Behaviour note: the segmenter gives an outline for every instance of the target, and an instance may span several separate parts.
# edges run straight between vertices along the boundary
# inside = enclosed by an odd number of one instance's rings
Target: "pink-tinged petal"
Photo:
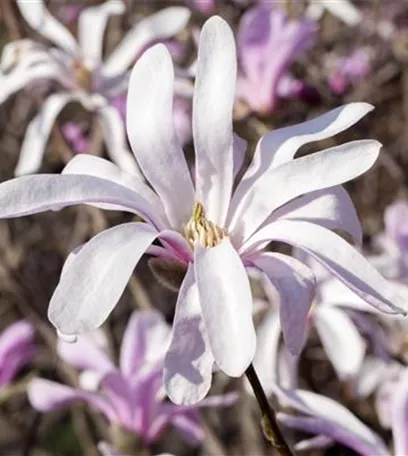
[[[103,134],[107,148],[107,152],[113,162],[117,164],[121,168],[129,173],[139,176],[139,180],[142,180],[142,175],[136,163],[134,156],[128,148],[127,143],[124,123],[118,111],[115,107],[107,105],[98,110],[98,117],[100,121],[102,134]]]
[[[241,376],[252,361],[256,347],[256,336],[252,316],[252,299],[249,281],[243,264],[238,254],[227,238],[213,248],[203,248],[198,242],[195,247],[194,265],[201,309],[212,352],[216,363],[220,369],[230,376],[235,377]]]
[[[170,346],[165,357],[164,368],[164,381],[167,394],[174,403],[186,405],[194,404],[203,399],[211,386],[212,370],[214,359],[209,345],[207,333],[202,317],[197,284],[195,281],[193,264],[189,263],[188,269],[180,290],[178,297],[172,331]]]
[[[333,445],[336,442],[330,437],[326,436],[322,434],[320,434],[312,438],[303,440],[294,445],[294,451],[309,451],[315,449],[325,449]]]
[[[182,413],[174,415],[171,420],[172,425],[178,430],[186,441],[192,443],[190,444],[196,445],[203,441],[205,436],[204,430],[199,415],[193,410],[188,413]]]
[[[385,233],[392,239],[396,241],[401,250],[408,250],[408,205],[406,201],[397,201],[386,208],[384,215]]]
[[[262,136],[257,145],[253,160],[249,168],[235,191],[231,206],[229,217],[230,219],[240,201],[258,179],[272,168],[292,160],[298,150],[301,146],[311,142],[325,139],[335,135],[352,126],[373,109],[373,106],[367,103],[351,103],[337,108],[336,108],[323,115],[299,124],[275,130]]]
[[[102,69],[103,74],[107,77],[114,77],[124,72],[136,59],[145,48],[152,43],[170,38],[183,30],[189,19],[191,14],[188,8],[176,6],[163,9],[145,18],[141,21],[135,24],[119,45],[106,60]]]
[[[209,396],[199,402],[196,406],[201,408],[202,407],[226,407],[234,405],[238,401],[239,396],[237,392],[233,392],[227,394],[221,395],[217,395]]]
[[[200,35],[200,42],[198,52],[198,64],[193,101],[193,131],[196,159],[196,199],[203,204],[207,217],[219,226],[224,226],[232,191],[233,179],[233,141],[232,122],[237,66],[234,37],[230,26],[217,15],[205,22]]]
[[[89,336],[80,335],[75,343],[69,343],[59,339],[57,343],[57,351],[59,356],[65,361],[79,370],[85,370],[94,371],[103,374],[116,369],[113,363],[107,355]]]
[[[101,389],[104,395],[108,398],[111,405],[115,411],[118,420],[121,425],[128,429],[132,429],[133,423],[133,402],[132,391],[129,384],[119,371],[110,371],[101,379]]]
[[[302,426],[295,427],[309,432],[326,435],[352,448],[356,448],[359,453],[364,448],[362,454],[368,456],[374,454],[388,455],[387,449],[382,439],[358,419],[348,410],[340,404],[329,398],[318,394],[303,390],[285,390],[275,385],[274,390],[281,404],[286,406],[290,406],[300,412],[310,416],[312,418],[292,417],[296,420],[297,418]],[[289,422],[286,418],[287,415],[283,415],[285,423],[294,427],[297,421]],[[353,446],[349,445],[346,441],[353,442]],[[314,427],[307,428],[307,423]]]
[[[279,346],[280,337],[281,333],[281,329],[278,312],[274,312],[270,311],[265,317],[257,328],[257,340],[256,351],[253,363],[265,393],[269,396],[273,392],[272,385],[278,382],[278,368]],[[251,387],[249,391],[253,391]]]
[[[308,433],[317,434],[319,437],[326,436],[327,440],[323,443],[334,442],[338,442],[354,450],[359,454],[363,456],[370,456],[374,455],[389,456],[386,446],[379,436],[370,431],[374,435],[368,439],[365,435],[350,429],[345,429],[337,423],[329,420],[322,420],[321,418],[303,417],[296,417],[279,412],[278,417],[279,421],[283,422],[286,426]],[[305,446],[303,441],[301,443],[300,447]],[[312,444],[317,442],[311,442]]]
[[[317,224],[331,230],[339,230],[349,234],[360,248],[362,244],[362,228],[353,203],[347,192],[341,186],[337,186],[326,189],[315,191],[299,197],[276,210],[271,215],[266,221],[265,225],[282,218],[293,220],[303,220]]]
[[[372,167],[378,157],[381,146],[379,142],[371,140],[362,140],[347,143],[285,163],[272,169],[256,181],[237,206],[230,224],[230,232],[234,232],[234,237],[242,241],[246,239],[278,208],[304,194],[338,185],[358,177]]]
[[[307,317],[313,300],[315,289],[315,278],[311,269],[296,259],[283,254],[266,252],[259,255],[253,256],[252,263],[264,272],[266,276],[276,288],[278,292],[277,296],[278,300],[280,318],[283,335],[285,343],[292,354],[297,355],[301,352],[306,341],[307,329]]]
[[[408,369],[407,368],[401,377],[398,385],[394,391],[392,402],[392,427],[394,443],[394,455],[403,455],[408,454]]]
[[[142,311],[133,313],[128,323],[122,339],[122,343],[120,353],[120,368],[123,375],[130,377],[147,365],[153,365],[163,360],[170,338],[170,328],[165,321],[162,315],[156,311],[153,310],[149,311]]]
[[[248,142],[242,138],[235,134],[233,136],[233,173],[234,179],[242,167],[243,163],[244,163],[247,146]]]
[[[359,333],[355,325],[345,312],[337,308],[331,307],[319,306],[315,311],[313,315],[314,323],[322,343],[324,349],[338,376],[341,380],[345,380],[356,377],[362,366],[364,360],[366,349],[366,343]]]
[[[24,0],[16,0],[16,2],[22,15],[29,25],[37,32],[44,37],[48,39],[65,51],[73,56],[77,54],[77,44],[74,38],[68,30],[57,20],[51,15],[47,9],[43,0],[32,0],[28,1]]]
[[[0,360],[3,360],[14,352],[20,350],[24,348],[24,346],[28,346],[32,344],[34,340],[34,329],[31,324],[24,320],[20,320],[6,328],[0,335]]]
[[[102,158],[86,154],[79,154],[72,158],[62,171],[62,174],[76,174],[92,176],[107,180],[128,188],[136,193],[135,197],[142,197],[150,207],[155,210],[150,211],[158,228],[166,228],[168,224],[162,203],[160,199],[139,174],[132,174],[123,170],[111,162]],[[124,210],[119,208],[112,207],[111,209]],[[101,207],[110,208],[106,204]]]
[[[43,174],[18,177],[0,184],[0,218],[16,217],[43,212],[49,210],[58,210],[64,207],[79,204],[89,204],[113,206],[117,209],[139,215],[157,226],[162,226],[164,221],[155,218],[154,209],[144,198],[128,188],[105,179],[83,175],[59,175]]]
[[[69,93],[56,93],[47,98],[43,106],[39,112],[30,123],[26,132],[20,153],[19,159],[15,171],[15,175],[18,176],[37,172],[40,168],[47,143],[53,126],[58,116],[62,110],[69,102],[74,101],[76,97]]]
[[[173,89],[174,74],[172,60],[165,45],[159,44],[146,51],[136,64],[132,72],[129,85],[126,126],[129,139],[137,160],[146,178],[151,184],[163,202],[169,219],[173,226],[179,228],[189,220],[194,202],[194,191],[188,167],[174,130],[172,117]]]
[[[119,0],[109,0],[98,6],[88,8],[80,13],[78,21],[78,39],[82,54],[87,59],[89,59],[89,63],[93,68],[101,61],[103,48],[105,28],[110,16],[122,14],[125,10],[125,6],[123,2]]]
[[[324,228],[314,224],[302,221],[281,220],[273,223],[262,229],[254,235],[250,242],[253,249],[256,244],[261,244],[273,240],[284,242],[304,250],[312,256],[353,291],[373,306],[386,313],[401,313],[405,315],[405,298],[396,292],[392,285],[386,281],[364,257],[358,251],[339,236]]]
[[[158,235],[157,231],[145,223],[127,223],[106,230],[94,237],[81,248],[61,278],[59,283],[52,296],[48,312],[48,316],[53,325],[63,333],[69,335],[83,333],[97,328],[104,322],[119,300],[134,269],[143,254]]]
[[[115,413],[108,402],[102,396],[85,392],[51,381],[39,378],[31,380],[27,388],[28,397],[29,401],[35,410],[42,412],[48,412],[65,407],[73,403],[80,401],[85,401],[102,413],[110,420],[115,420]]]

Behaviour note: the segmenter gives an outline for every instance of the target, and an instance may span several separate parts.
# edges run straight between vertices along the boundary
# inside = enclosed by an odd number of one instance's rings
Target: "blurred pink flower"
[[[199,443],[204,437],[204,431],[200,423],[198,407],[215,407],[232,405],[237,399],[236,392],[221,396],[212,396],[203,401],[196,407],[185,407],[177,406],[166,401],[162,377],[163,362],[170,337],[170,328],[159,313],[154,311],[133,312],[123,336],[119,359],[119,367],[115,366],[103,349],[90,336],[81,336],[76,343],[68,343],[60,340],[57,348],[59,356],[81,372],[80,379],[81,389],[76,389],[51,381],[39,378],[32,380],[28,387],[28,397],[34,409],[44,412],[51,411],[77,401],[84,401],[104,415],[110,423],[115,423],[136,434],[147,444],[155,442],[169,425],[176,427],[186,440],[194,444]]]
[[[87,8],[80,13],[78,27],[78,42],[60,22],[50,14],[42,0],[17,0],[17,4],[23,17],[33,29],[57,47],[50,47],[28,40],[12,42],[5,46],[0,67],[3,71],[0,95],[1,103],[14,93],[31,83],[41,81],[58,82],[62,89],[50,95],[45,101],[40,111],[30,123],[23,143],[15,175],[29,174],[38,171],[53,124],[64,107],[71,102],[79,102],[87,109],[95,113],[100,122],[108,153],[114,162],[124,169],[137,174],[138,168],[128,147],[122,119],[110,100],[115,97],[126,92],[129,75],[128,68],[149,44],[172,37],[185,27],[191,12],[186,8],[176,6],[163,9],[134,25],[114,51],[103,61],[102,56],[105,28],[110,16],[124,13],[125,6],[122,0],[109,0],[100,5]]]
[[[34,329],[26,320],[21,320],[12,324],[0,334],[0,388],[4,387],[12,382],[19,370],[31,361],[36,351],[34,345]]]
[[[66,122],[62,127],[62,132],[65,138],[70,144],[72,149],[76,152],[81,153],[85,153],[88,149],[90,145],[88,139],[83,130],[77,123],[73,122]]]
[[[286,98],[289,93],[295,95],[300,92],[299,81],[295,86],[293,78],[289,79],[293,84],[288,85],[289,80],[285,78],[292,63],[296,59],[313,45],[316,34],[316,26],[310,19],[289,20],[284,10],[264,4],[253,8],[247,11],[242,18],[237,37],[239,58],[241,70],[238,79],[238,96],[246,102],[253,111],[266,115],[275,109],[280,90]]]
[[[175,403],[194,404],[206,395],[211,385],[214,363],[229,376],[240,377],[252,361],[256,347],[256,336],[252,318],[253,304],[246,267],[255,267],[264,272],[279,292],[282,326],[287,346],[292,353],[300,353],[307,329],[306,320],[314,294],[315,278],[310,268],[293,257],[265,250],[272,240],[296,246],[307,252],[368,303],[384,312],[403,313],[404,301],[355,248],[334,232],[339,230],[350,234],[357,244],[361,245],[361,230],[351,201],[341,184],[362,174],[374,164],[380,151],[380,143],[370,140],[354,141],[299,158],[294,158],[298,148],[307,143],[328,138],[350,127],[373,108],[367,103],[353,103],[333,110],[317,118],[265,134],[258,142],[251,165],[233,190],[234,179],[243,162],[247,144],[232,133],[232,114],[235,97],[236,59],[234,38],[229,25],[217,16],[206,21],[201,34],[193,101],[193,134],[195,150],[195,178],[193,183],[188,165],[173,126],[173,94],[174,70],[168,50],[161,44],[150,48],[137,62],[130,77],[127,110],[127,133],[138,163],[148,183],[102,159],[84,154],[78,155],[68,164],[61,175],[38,175],[22,177],[0,184],[0,218],[31,214],[81,203],[138,214],[144,221],[125,223],[103,231],[69,255],[49,307],[49,319],[61,333],[71,336],[95,329],[104,322],[117,303],[135,267],[145,252],[187,270],[178,295],[170,345],[165,358],[164,373],[166,392]]]

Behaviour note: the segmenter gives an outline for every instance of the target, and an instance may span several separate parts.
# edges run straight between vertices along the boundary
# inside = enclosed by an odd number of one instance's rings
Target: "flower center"
[[[78,86],[84,90],[90,92],[92,88],[92,73],[83,63],[81,59],[76,59],[71,65],[75,80]]]
[[[202,204],[196,201],[193,211],[193,214],[188,223],[184,226],[183,231],[184,236],[192,248],[193,250],[196,242],[199,242],[203,247],[208,248],[218,245],[224,237],[228,235],[226,231],[215,224],[206,218]]]

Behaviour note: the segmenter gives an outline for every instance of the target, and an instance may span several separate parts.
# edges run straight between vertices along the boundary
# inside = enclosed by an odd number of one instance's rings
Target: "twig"
[[[295,456],[295,454],[286,441],[284,436],[279,427],[276,417],[276,415],[266,396],[252,363],[248,368],[245,373],[251,385],[259,405],[262,415],[263,430],[266,438],[270,441],[273,447],[275,447],[281,456]]]

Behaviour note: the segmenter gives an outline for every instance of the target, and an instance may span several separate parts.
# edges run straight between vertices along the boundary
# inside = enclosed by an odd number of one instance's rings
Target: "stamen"
[[[202,203],[196,202],[193,209],[193,215],[183,230],[184,236],[194,250],[194,245],[198,242],[204,247],[209,248],[218,245],[227,234],[225,230],[221,228],[206,218]]]
[[[78,59],[73,62],[71,66],[73,71],[75,80],[79,87],[87,91],[91,91],[92,85],[92,72],[85,66],[81,60]]]

